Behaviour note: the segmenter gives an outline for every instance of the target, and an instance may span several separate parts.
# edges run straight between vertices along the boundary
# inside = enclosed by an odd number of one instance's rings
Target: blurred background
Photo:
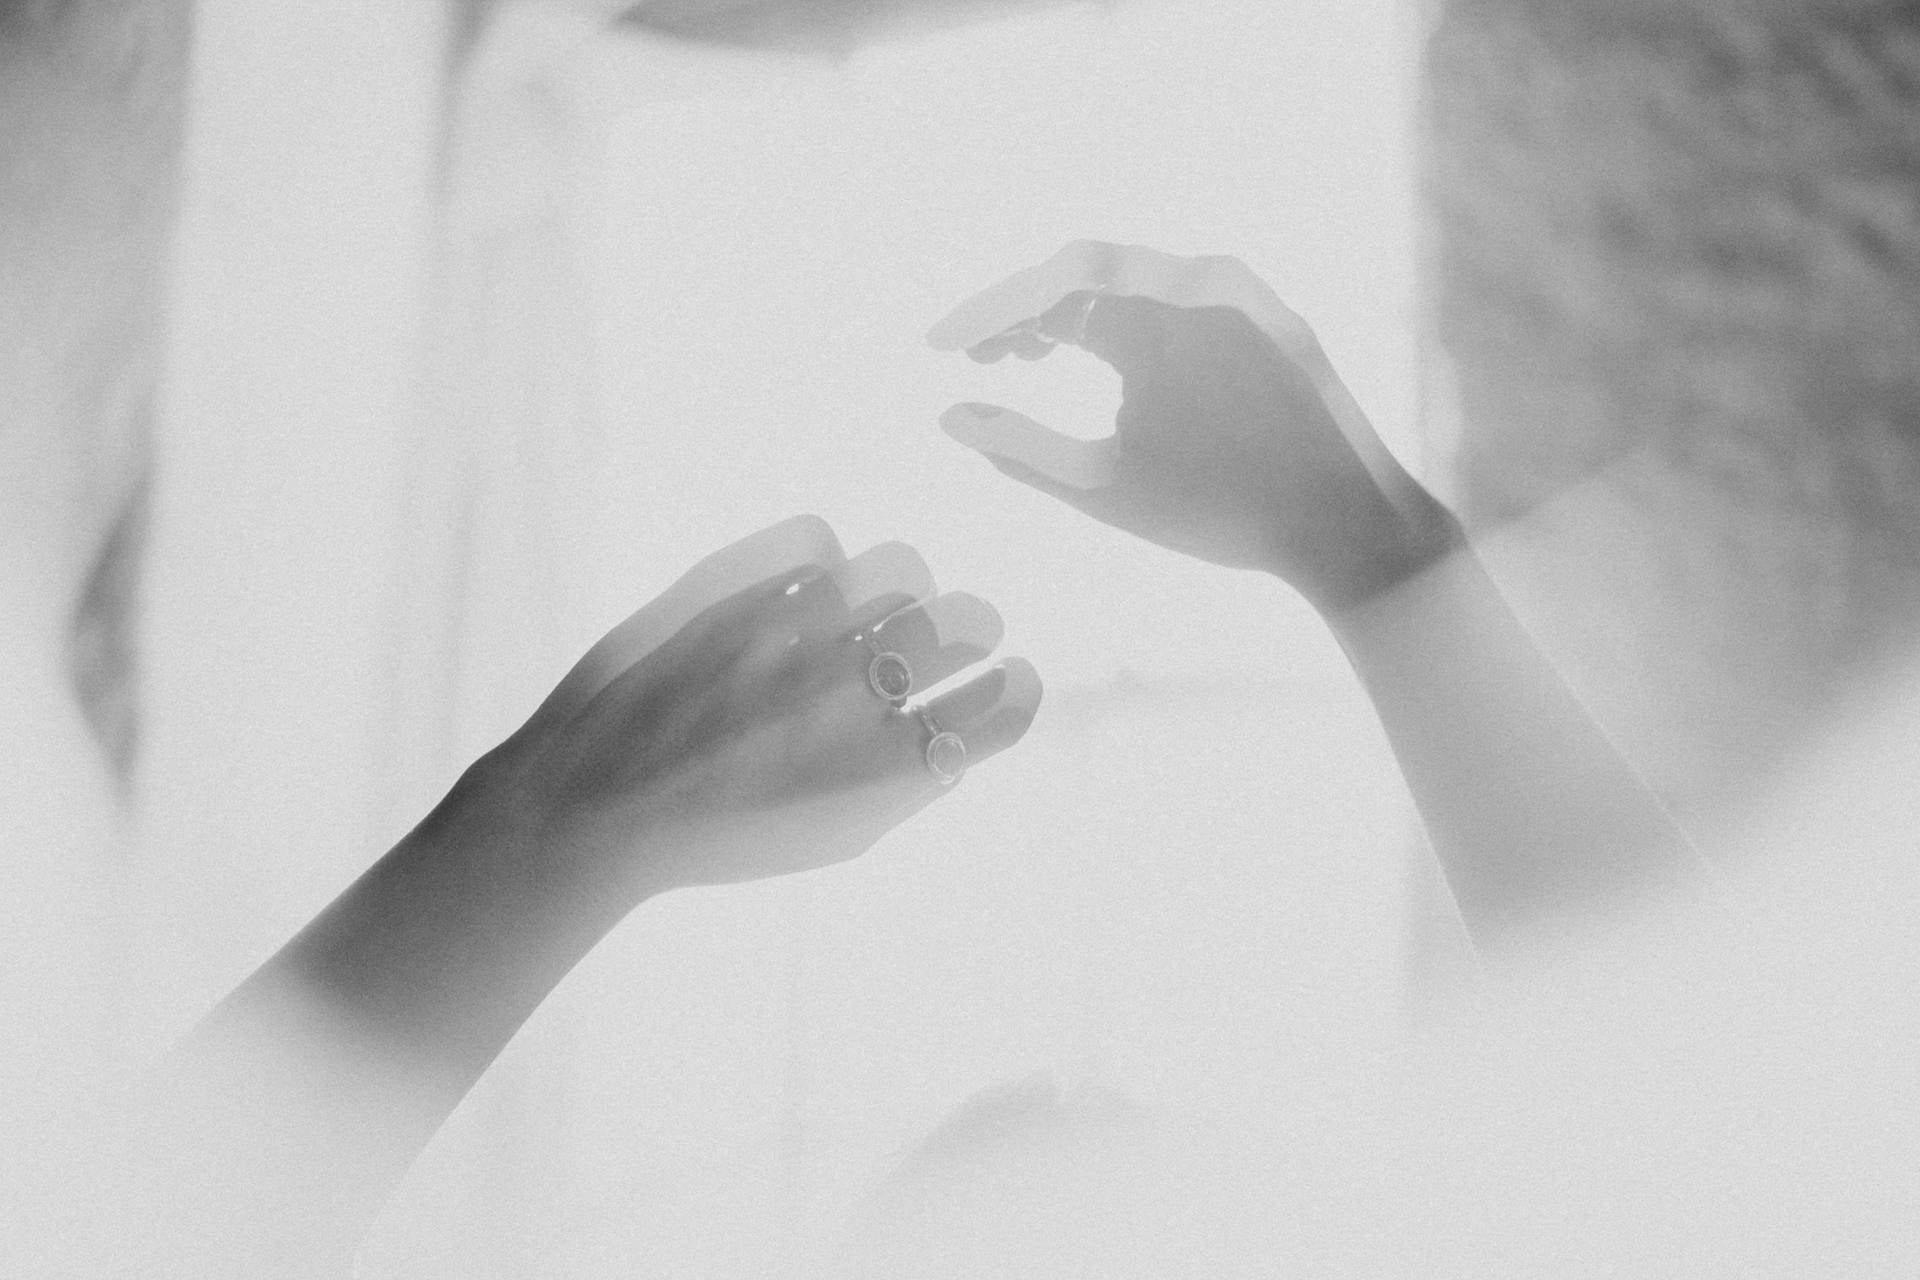
[[[92,1061],[140,1060],[176,1036],[414,823],[473,758],[513,729],[586,646],[710,549],[801,510],[827,516],[850,552],[896,537],[920,548],[943,584],[993,599],[1049,689],[1029,740],[849,867],[647,904],[565,983],[439,1136],[366,1250],[366,1275],[767,1274],[832,1234],[887,1158],[984,1086],[1040,1071],[1174,1110],[1279,1126],[1326,1168],[1436,1159],[1404,1226],[1472,1274],[1543,1274],[1583,1239],[1670,1275],[1807,1262],[1894,1275],[1911,1255],[1913,952],[1910,686],[1897,683],[1920,581],[1913,396],[1920,33],[1905,6],[1732,0],[1580,5],[1551,0],[977,4],[864,41],[875,4],[561,0],[101,3],[0,8],[0,342],[18,368],[0,383],[2,644],[17,677],[1,684],[3,1122],[19,1132]],[[1116,380],[1077,352],[988,368],[928,351],[920,335],[958,299],[1082,236],[1242,258],[1309,321],[1391,447],[1464,514],[1503,589],[1610,733],[1730,874],[1770,932],[1765,961],[1709,931],[1636,991],[1653,1005],[1671,973],[1731,969],[1726,999],[1678,1000],[1666,1036],[1626,1003],[1548,1001],[1560,1057],[1454,1055],[1412,1091],[1442,1123],[1370,1148],[1377,1060],[1461,988],[1469,966],[1385,745],[1336,647],[1305,606],[1272,585],[1133,544],[1003,479],[934,426],[950,402],[989,399],[1088,434],[1111,419]],[[1369,1211],[1308,1180],[1331,1237]]]
[[[428,808],[464,764],[513,729],[584,647],[709,550],[800,510],[829,518],[850,552],[889,538],[918,546],[943,583],[993,599],[1049,691],[1017,767],[989,767],[855,864],[818,876],[649,903],[575,974],[445,1131],[369,1253],[370,1274],[443,1275],[762,1273],[805,1232],[831,1229],[879,1163],[979,1087],[1039,1069],[1106,1082],[1142,1099],[1260,1106],[1389,1017],[1412,816],[1365,704],[1323,626],[1279,587],[1134,544],[1012,484],[938,432],[936,415],[956,399],[996,399],[1085,434],[1110,424],[1118,381],[1088,356],[986,368],[926,348],[923,332],[962,297],[1082,236],[1242,257],[1309,318],[1384,434],[1416,462],[1411,17],[1390,3],[1325,8],[1218,2],[1056,8],[903,37],[835,60],[588,29],[568,10],[507,11],[468,58],[450,145],[436,131],[429,26],[388,5],[326,15],[208,3],[199,12],[174,331],[149,568],[136,1007],[156,1035],[177,1029],[241,977]]]

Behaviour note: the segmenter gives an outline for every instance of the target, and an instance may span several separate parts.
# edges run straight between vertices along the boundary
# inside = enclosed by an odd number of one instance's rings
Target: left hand
[[[982,453],[1002,472],[1104,522],[1169,548],[1224,566],[1274,572],[1324,610],[1347,608],[1383,590],[1453,546],[1458,533],[1451,517],[1390,455],[1329,363],[1309,327],[1239,261],[1226,257],[1179,258],[1144,248],[1082,241],[966,301],[930,332],[930,344],[990,363],[1011,354],[1037,360],[1062,342],[1082,347],[1120,372],[1124,398],[1112,436],[1089,441],[1056,433],[1017,412],[989,405],[955,405],[940,420],[949,435]]]
[[[592,647],[520,731],[476,767],[472,792],[502,796],[545,858],[579,861],[595,883],[630,885],[634,898],[678,887],[757,879],[845,861],[946,790],[928,753],[936,730],[958,740],[942,744],[975,764],[1019,741],[1041,700],[1040,679],[1024,660],[1008,659],[915,709],[891,703],[869,685],[877,651],[898,655],[911,672],[913,697],[987,659],[1002,638],[1000,617],[987,602],[965,593],[936,593],[931,572],[913,549],[893,542],[848,559],[824,521],[799,516],[717,552]]]

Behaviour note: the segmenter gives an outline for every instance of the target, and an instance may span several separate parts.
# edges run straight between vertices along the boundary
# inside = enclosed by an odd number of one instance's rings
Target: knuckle
[[[1044,685],[1036,668],[1026,658],[1014,657],[1006,660],[1002,665],[1005,683],[1002,695],[1002,704],[1026,708],[1029,715],[1036,710],[1044,695]]]
[[[831,527],[824,518],[814,513],[800,513],[789,518],[787,524],[793,531],[809,536],[825,538],[834,536]]]
[[[970,642],[991,648],[1004,635],[1004,621],[998,610],[987,600],[968,592],[953,592],[939,598],[935,618],[942,643]]]
[[[909,544],[896,540],[878,544],[860,557],[861,568],[872,576],[870,584],[876,587],[897,587],[911,593],[931,578],[931,571],[921,554]]]
[[[797,638],[790,628],[769,623],[758,628],[751,634],[743,637],[734,661],[725,678],[731,685],[749,685],[788,670],[798,648]]]
[[[1197,257],[1194,261],[1196,266],[1205,273],[1238,277],[1251,275],[1250,270],[1242,260],[1236,256],[1223,254],[1208,254]]]
[[[824,518],[816,514],[804,513],[789,518],[783,525],[783,531],[794,540],[795,546],[811,560],[821,560],[833,556],[839,549],[838,539],[831,526]]]
[[[1061,266],[1069,269],[1074,277],[1093,283],[1101,283],[1109,278],[1122,250],[1119,246],[1100,240],[1082,238],[1070,242],[1056,257],[1055,261]]]

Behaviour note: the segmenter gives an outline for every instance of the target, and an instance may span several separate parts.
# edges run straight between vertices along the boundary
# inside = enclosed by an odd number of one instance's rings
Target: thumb
[[[1000,471],[1090,514],[1114,478],[1116,443],[1112,437],[1096,440],[1079,439],[1056,432],[1017,412],[988,404],[970,403],[953,406],[940,417],[940,426],[956,441],[986,456]]]

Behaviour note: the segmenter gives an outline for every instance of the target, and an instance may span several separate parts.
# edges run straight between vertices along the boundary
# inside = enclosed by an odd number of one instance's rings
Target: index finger
[[[1300,358],[1315,349],[1310,328],[1240,260],[1225,256],[1179,257],[1146,247],[1082,240],[1071,243],[1043,263],[1010,276],[966,300],[930,330],[927,341],[939,351],[963,350],[1019,328],[1040,328],[1041,318],[1072,294],[1081,292],[1149,298],[1176,307],[1226,306],[1240,310],[1283,351]],[[1073,342],[1076,335],[1046,332],[1049,338]]]

